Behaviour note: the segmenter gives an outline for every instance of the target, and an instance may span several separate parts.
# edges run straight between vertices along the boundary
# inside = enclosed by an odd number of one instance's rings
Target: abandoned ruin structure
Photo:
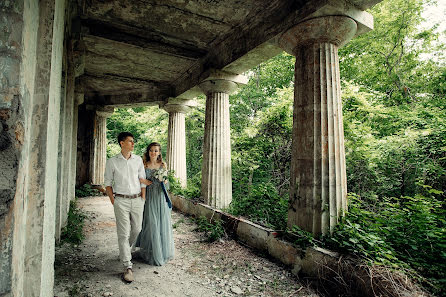
[[[206,104],[202,180],[202,194],[206,203],[216,208],[226,208],[231,201],[231,158],[229,112],[229,95],[248,80],[242,73],[285,50],[296,57],[294,115],[289,222],[316,234],[329,232],[347,207],[345,163],[339,69],[338,48],[356,36],[373,29],[373,18],[366,10],[380,0],[139,0],[0,0],[0,296],[53,296],[55,242],[60,238],[61,230],[66,222],[69,203],[74,197],[75,183],[102,183],[106,152],[106,120],[116,107],[149,105],[157,105],[169,112],[168,145],[168,163],[186,185],[185,118],[197,94],[206,94]]]

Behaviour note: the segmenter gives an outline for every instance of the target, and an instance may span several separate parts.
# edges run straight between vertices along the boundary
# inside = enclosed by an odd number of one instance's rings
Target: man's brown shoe
[[[133,273],[131,268],[127,268],[124,273],[123,276],[124,280],[129,283],[132,283],[130,282],[134,281]]]

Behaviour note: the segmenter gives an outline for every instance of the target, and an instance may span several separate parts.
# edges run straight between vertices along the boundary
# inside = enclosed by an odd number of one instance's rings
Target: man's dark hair
[[[125,140],[127,137],[131,137],[134,138],[133,134],[129,132],[121,132],[120,134],[119,132],[118,139],[118,144],[121,146],[120,142]]]

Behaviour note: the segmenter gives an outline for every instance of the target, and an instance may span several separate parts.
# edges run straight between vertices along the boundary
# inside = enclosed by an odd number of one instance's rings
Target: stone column
[[[73,122],[72,137],[73,141],[72,142],[71,157],[70,176],[68,188],[68,196],[72,201],[75,197],[75,190],[77,174],[77,162],[78,150],[77,152],[78,144],[78,135],[79,113],[79,106],[84,103],[84,93],[80,92],[75,92],[75,103],[73,107]],[[67,213],[69,208],[69,201],[67,207]]]
[[[288,227],[295,225],[316,235],[331,232],[339,219],[347,209],[347,193],[341,94],[340,87],[338,48],[354,36],[357,26],[356,22],[350,18],[339,16],[326,16],[305,21],[288,30],[279,38],[279,44],[289,52],[296,56],[295,71],[295,81],[291,172],[290,193],[290,205],[288,213]]]
[[[66,51],[64,56],[65,62],[65,79],[62,84],[63,88],[61,106],[61,111],[59,135],[60,140],[59,145],[58,172],[58,194],[56,202],[56,222],[55,235],[56,241],[60,240],[62,228],[66,225],[67,214],[69,209],[69,202],[71,199],[69,196],[69,190],[71,165],[72,143],[77,141],[72,138],[73,124],[73,117],[75,101],[75,69],[72,57],[73,55],[70,45],[65,47]],[[71,41],[70,41],[66,43],[71,45]]]
[[[206,95],[205,125],[203,151],[202,176],[202,193],[205,203],[220,210],[228,207],[232,200],[231,152],[230,137],[229,95],[236,90],[237,84],[232,81],[221,79],[203,81],[199,86]]]
[[[183,104],[168,104],[163,107],[169,114],[168,134],[167,153],[167,165],[169,170],[173,170],[175,172],[175,176],[179,179],[182,186],[186,187],[187,183],[186,160],[186,147],[185,124],[185,115],[191,108]]]
[[[13,283],[13,296],[53,296],[55,241],[55,221],[57,190],[57,167],[60,113],[63,46],[65,15],[65,1],[38,0],[37,8],[34,3],[25,6],[25,10],[30,9],[29,14],[24,16],[23,21],[32,23],[34,19],[39,21],[28,29],[33,30],[37,24],[37,43],[34,49],[35,55],[35,70],[33,98],[27,105],[30,118],[24,133],[29,135],[30,146],[28,156],[28,169],[26,173],[28,180],[26,194],[20,197],[15,204],[25,205],[26,229],[20,236],[25,236],[24,253],[14,255],[11,263],[19,263],[23,261],[22,265],[14,270]],[[33,42],[33,35],[24,34],[25,48],[29,46],[26,42]],[[14,226],[19,226],[20,222],[14,222]],[[25,72],[22,77],[30,75]]]
[[[113,109],[111,110],[97,110],[95,116],[95,123],[93,139],[94,143],[93,159],[92,166],[92,183],[100,185],[104,183],[104,177],[106,158],[106,149],[107,145],[106,130],[106,121],[108,117],[112,115]]]

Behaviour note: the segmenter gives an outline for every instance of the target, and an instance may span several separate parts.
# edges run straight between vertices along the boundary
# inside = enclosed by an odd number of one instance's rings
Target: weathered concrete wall
[[[0,1],[0,50],[1,54],[0,63],[0,162],[1,166],[0,181],[0,296],[51,296],[53,284],[54,240],[54,221],[57,179],[57,160],[61,75],[65,1],[57,0],[50,1],[20,0],[18,1]]]
[[[27,127],[26,122],[31,118],[26,115],[30,108],[30,103],[34,88],[35,57],[37,18],[32,4],[25,6],[23,1],[0,1],[0,8],[0,156],[0,291],[0,295],[9,295],[12,291],[14,274],[23,270],[23,261],[13,261],[13,251],[22,254],[24,242],[24,221],[26,221],[26,211],[23,200],[26,189],[26,177],[24,172],[27,168],[27,156],[26,152],[29,145],[29,135],[25,131]],[[28,40],[27,44],[22,44],[24,39]]]

